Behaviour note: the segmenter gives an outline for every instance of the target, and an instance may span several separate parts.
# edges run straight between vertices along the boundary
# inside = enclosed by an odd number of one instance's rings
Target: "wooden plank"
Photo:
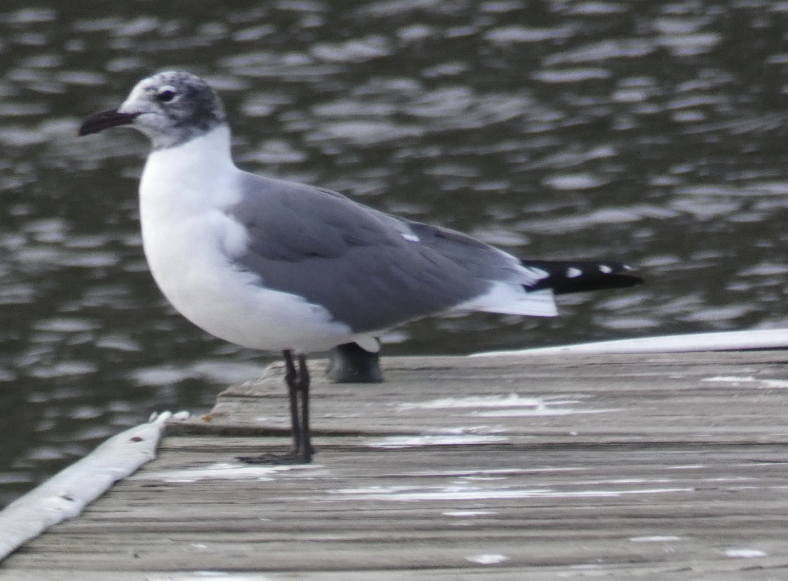
[[[313,428],[317,434],[337,435],[482,434],[506,433],[508,437],[529,436],[553,443],[587,437],[625,442],[690,441],[706,442],[728,437],[738,442],[742,436],[757,441],[787,442],[788,429],[780,407],[788,381],[788,352],[773,352],[641,355],[466,358],[390,358],[385,367],[387,382],[381,385],[328,385],[317,366],[313,392]],[[275,364],[261,381],[226,389],[206,421],[195,419],[181,424],[181,432],[285,434],[290,429],[281,366]],[[708,381],[733,377],[752,378],[750,382]],[[736,407],[730,405],[731,397],[736,397]]]
[[[730,466],[731,450],[666,450],[650,452],[633,465],[631,450],[596,451],[581,455],[565,452],[528,454],[515,447],[486,449],[479,459],[468,461],[469,450],[460,448],[428,454],[418,449],[373,452],[374,457],[329,452],[320,464],[295,470],[270,471],[266,476],[213,479],[196,470],[225,460],[218,449],[188,461],[199,480],[187,483],[182,466],[170,467],[164,457],[138,476],[123,483],[82,518],[59,527],[58,535],[46,535],[35,543],[36,568],[108,570],[119,567],[154,571],[207,570],[222,562],[223,569],[276,571],[301,569],[337,571],[359,568],[471,567],[474,556],[502,554],[510,567],[578,567],[596,562],[619,566],[625,563],[712,562],[731,550],[758,550],[769,556],[784,553],[783,465],[768,461],[779,449],[764,450],[768,457],[744,466]]]
[[[788,579],[788,501],[785,410],[788,403],[788,355],[784,352],[718,354],[555,357],[513,361],[509,358],[388,359],[387,384],[356,386],[315,385],[316,458],[312,465],[293,467],[249,467],[235,457],[289,445],[278,416],[285,411],[284,391],[274,373],[260,382],[229,389],[220,397],[209,421],[180,422],[163,441],[158,458],[92,505],[80,518],[60,524],[7,559],[0,571],[0,580],[190,580],[210,577],[250,581],[289,579],[352,580],[535,579],[573,578],[756,579]]]

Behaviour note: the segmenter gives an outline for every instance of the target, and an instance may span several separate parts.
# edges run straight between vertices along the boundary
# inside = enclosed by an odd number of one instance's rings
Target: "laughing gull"
[[[616,262],[522,260],[459,232],[407,220],[366,207],[330,190],[254,175],[238,169],[231,158],[230,131],[222,101],[206,81],[186,72],[162,72],[140,81],[118,109],[91,115],[79,129],[82,136],[117,126],[131,126],[146,135],[153,145],[140,180],[140,214],[144,251],[153,276],[164,295],[190,321],[215,336],[248,348],[284,352],[294,447],[284,458],[264,455],[246,461],[304,463],[311,461],[309,422],[309,376],[305,354],[353,344],[365,352],[377,353],[379,333],[404,322],[450,311],[478,311],[537,316],[556,316],[555,294],[630,286],[642,281],[624,273],[630,267]]]

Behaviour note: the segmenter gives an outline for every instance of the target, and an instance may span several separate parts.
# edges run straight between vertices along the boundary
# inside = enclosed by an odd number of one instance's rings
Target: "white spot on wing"
[[[575,278],[580,276],[583,274],[581,270],[577,268],[571,267],[567,269],[566,273],[566,277],[569,278]]]
[[[607,274],[612,273],[612,268],[608,266],[604,265],[600,265],[599,268],[599,270],[603,273]]]
[[[415,234],[407,222],[394,217],[387,217],[387,226],[390,226],[397,230],[402,237],[406,240],[414,242],[420,242],[420,238]]]

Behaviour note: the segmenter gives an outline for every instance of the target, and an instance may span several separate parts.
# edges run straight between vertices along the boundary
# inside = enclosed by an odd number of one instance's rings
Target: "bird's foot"
[[[313,449],[309,453],[293,451],[283,454],[266,453],[256,456],[240,456],[236,458],[245,464],[256,465],[262,465],[277,466],[307,464],[312,460]]]

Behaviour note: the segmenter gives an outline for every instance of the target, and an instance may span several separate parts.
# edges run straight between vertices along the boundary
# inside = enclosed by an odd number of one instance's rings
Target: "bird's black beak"
[[[94,114],[86,119],[81,126],[77,135],[82,136],[97,133],[107,128],[131,124],[140,113],[123,113],[116,110],[110,110]]]

